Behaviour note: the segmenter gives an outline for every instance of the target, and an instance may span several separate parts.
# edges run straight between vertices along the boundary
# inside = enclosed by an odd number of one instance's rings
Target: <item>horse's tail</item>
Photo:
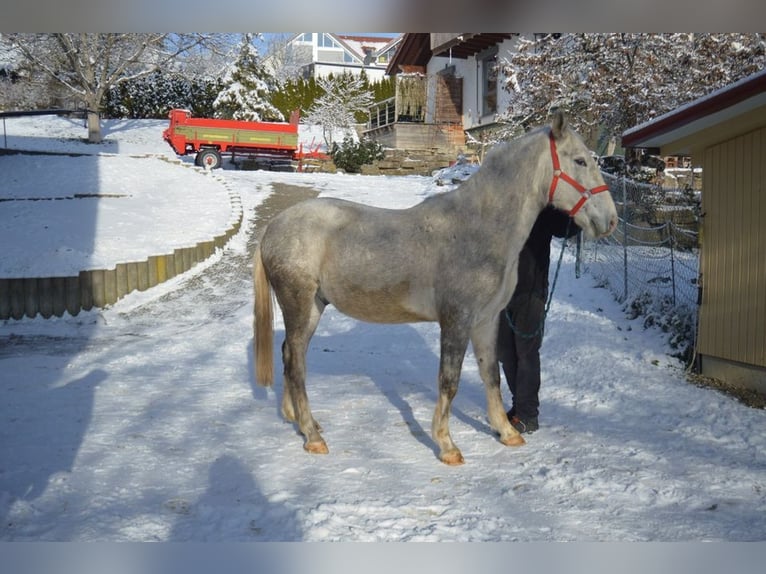
[[[254,337],[254,352],[255,376],[257,384],[268,387],[273,385],[274,360],[273,355],[273,310],[271,286],[264,267],[261,254],[260,244],[255,248],[253,267],[254,301],[254,317],[253,321]]]

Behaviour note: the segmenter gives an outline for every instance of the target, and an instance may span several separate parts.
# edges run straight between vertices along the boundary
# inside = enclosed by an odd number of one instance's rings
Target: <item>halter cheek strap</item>
[[[609,189],[607,185],[602,185],[588,190],[565,172],[561,170],[560,163],[553,134],[549,133],[550,148],[553,165],[553,177],[549,191],[549,203],[552,203],[553,199],[559,180],[563,180],[576,189],[580,194],[580,199],[568,213],[570,217],[574,216],[592,195],[606,191]]]

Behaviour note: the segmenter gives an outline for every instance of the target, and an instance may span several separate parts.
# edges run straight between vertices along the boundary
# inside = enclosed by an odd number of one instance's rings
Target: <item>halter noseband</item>
[[[549,203],[552,203],[556,188],[560,179],[562,179],[568,183],[580,193],[580,199],[568,213],[572,217],[576,214],[588,199],[595,194],[609,190],[608,185],[602,185],[588,190],[565,172],[561,170],[559,159],[556,148],[555,140],[552,132],[549,132],[550,149],[553,163],[553,177],[549,192]]]

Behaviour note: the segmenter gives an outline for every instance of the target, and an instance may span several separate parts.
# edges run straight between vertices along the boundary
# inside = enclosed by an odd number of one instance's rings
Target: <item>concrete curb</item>
[[[78,276],[30,278],[0,278],[0,320],[30,318],[40,315],[45,318],[53,316],[61,317],[66,312],[75,317],[81,310],[89,310],[95,307],[103,308],[114,303],[134,290],[144,291],[185,272],[214,254],[217,249],[222,249],[240,229],[243,221],[243,210],[240,196],[231,190],[225,181],[212,174],[205,174],[209,177],[215,177],[228,190],[231,209],[231,218],[225,231],[221,234],[187,247],[176,248],[172,253],[152,255],[141,261],[118,263],[114,268],[81,271]],[[202,172],[204,169],[157,154],[160,159]],[[146,155],[137,155],[132,157],[149,157]]]

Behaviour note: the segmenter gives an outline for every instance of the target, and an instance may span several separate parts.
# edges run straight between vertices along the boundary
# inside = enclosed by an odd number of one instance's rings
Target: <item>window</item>
[[[310,44],[312,43],[312,39],[313,33],[303,33],[295,38],[295,42],[300,43],[306,43]]]
[[[322,33],[319,38],[318,42],[318,46],[325,48],[336,48],[340,49],[341,47],[330,35],[326,33]]]
[[[317,56],[318,60],[323,62],[344,63],[358,64],[360,61],[345,49],[327,33],[323,33],[319,35]]]
[[[396,52],[396,47],[393,47],[386,51],[380,54],[377,59],[377,63],[383,64],[388,63]]]
[[[498,74],[497,53],[495,53],[484,57],[481,61],[481,77],[482,111],[482,115],[486,116],[497,112],[498,94]]]

